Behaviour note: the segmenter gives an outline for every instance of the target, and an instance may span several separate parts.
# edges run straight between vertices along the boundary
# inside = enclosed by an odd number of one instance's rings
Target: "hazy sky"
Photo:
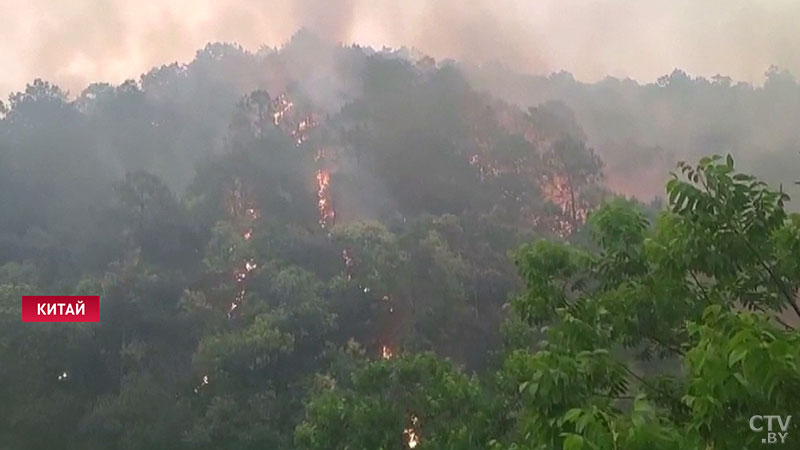
[[[134,78],[154,65],[188,60],[209,41],[235,41],[253,51],[263,44],[275,46],[284,42],[303,25],[338,41],[383,46],[413,46],[437,57],[454,57],[478,62],[494,59],[520,70],[543,73],[564,69],[573,72],[577,78],[592,81],[609,74],[651,81],[677,67],[697,75],[727,74],[738,80],[761,82],[766,69],[773,63],[800,75],[800,0],[355,0],[0,0],[0,97],[37,77],[49,79],[77,94],[90,81],[122,82],[125,78]]]

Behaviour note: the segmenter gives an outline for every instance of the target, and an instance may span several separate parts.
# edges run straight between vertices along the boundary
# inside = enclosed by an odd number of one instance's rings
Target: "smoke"
[[[376,46],[410,46],[440,58],[449,57],[476,62],[497,61],[515,70],[539,73],[568,69],[580,80],[592,81],[610,75],[650,81],[678,67],[697,75],[726,74],[743,81],[760,82],[767,67],[774,64],[800,74],[800,37],[794,25],[800,21],[800,2],[789,0],[675,0],[667,2],[658,0],[479,0],[467,2],[456,0],[178,0],[73,0],[65,3],[46,0],[0,0],[0,28],[5,36],[0,42],[0,95],[19,89],[36,76],[51,80],[76,93],[92,81],[118,82],[135,77],[155,65],[191,59],[195,51],[210,41],[236,41],[252,51],[263,45],[279,46],[303,26],[335,41]]]

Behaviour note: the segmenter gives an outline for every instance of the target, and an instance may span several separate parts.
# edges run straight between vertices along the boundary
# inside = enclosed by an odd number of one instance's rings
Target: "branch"
[[[664,391],[653,385],[644,378],[632,371],[627,365],[623,364],[624,370],[631,376],[645,386],[656,392],[660,393],[666,397],[673,397],[672,393]]]
[[[800,309],[794,299],[783,284],[774,273],[758,251],[747,238],[745,234],[737,222],[734,219],[730,224],[734,230],[744,242],[750,252],[754,255],[758,262],[764,269],[773,283],[777,286],[780,291],[785,297],[789,305],[800,318]],[[710,198],[717,203],[717,206],[721,212],[724,208],[718,197],[711,195],[711,191],[705,179],[701,178],[702,184]]]
[[[762,307],[756,304],[752,304],[753,308],[767,315],[771,318],[775,320],[780,324],[788,331],[795,331],[795,328],[790,325],[783,320],[776,314],[772,314],[768,312]]]
[[[630,395],[620,395],[616,396],[608,394],[602,393],[593,392],[591,395],[596,397],[612,399],[613,400],[633,400],[637,397]]]
[[[756,257],[758,261],[768,274],[770,278],[777,286],[787,300],[787,302],[797,315],[800,318],[800,308],[794,300],[793,295],[789,293],[785,286],[777,277],[758,252],[745,237],[744,241],[748,248]],[[737,232],[742,233],[737,226]]]

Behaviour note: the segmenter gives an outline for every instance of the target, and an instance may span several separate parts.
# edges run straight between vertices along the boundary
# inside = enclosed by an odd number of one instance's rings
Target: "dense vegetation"
[[[458,67],[370,49],[327,47],[302,32],[282,50],[249,54],[231,45],[211,44],[190,64],[166,66],[119,86],[93,85],[73,100],[57,87],[38,79],[3,105],[0,139],[0,449],[403,449],[756,449],[761,437],[746,424],[752,414],[790,415],[800,386],[798,334],[800,273],[800,218],[785,211],[786,194],[735,170],[732,158],[703,158],[697,166],[683,165],[667,186],[667,211],[614,196],[604,187],[603,166],[568,107],[552,102],[525,111],[473,89]],[[35,324],[19,322],[21,295],[46,294],[100,294],[102,318],[98,324]],[[787,442],[797,442],[792,422]]]
[[[710,78],[694,77],[678,69],[650,83],[640,83],[634,80],[609,77],[594,83],[579,82],[566,72],[556,73],[548,76],[519,74],[497,67],[466,67],[465,71],[471,83],[479,89],[487,89],[499,98],[525,107],[550,102],[561,102],[572,110],[586,137],[605,162],[610,185],[618,191],[647,198],[663,194],[663,184],[679,159],[695,161],[709,154],[732,154],[741,168],[777,185],[784,182],[785,188],[796,197],[800,190],[789,183],[797,178],[796,170],[800,132],[795,124],[800,111],[800,85],[792,74],[777,67],[765,68],[765,83],[759,86],[736,81],[722,74]]]

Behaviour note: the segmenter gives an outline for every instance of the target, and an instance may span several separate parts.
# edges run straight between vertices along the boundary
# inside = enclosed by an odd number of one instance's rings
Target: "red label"
[[[99,322],[99,296],[22,296],[22,322]]]

